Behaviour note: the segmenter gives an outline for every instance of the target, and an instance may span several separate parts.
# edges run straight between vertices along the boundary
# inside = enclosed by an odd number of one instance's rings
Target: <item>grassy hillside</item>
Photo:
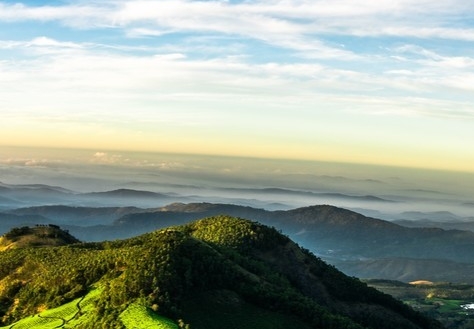
[[[6,250],[0,253],[0,325],[32,328],[41,322],[43,326],[86,328],[130,328],[134,327],[211,329],[216,328],[240,329],[263,328],[281,329],[293,326],[300,328],[391,329],[441,328],[440,324],[425,317],[403,304],[355,279],[346,276],[297,245],[276,230],[251,221],[225,216],[217,216],[196,221],[187,225],[172,227],[125,240],[109,242],[75,244],[66,246],[43,248],[26,247]]]

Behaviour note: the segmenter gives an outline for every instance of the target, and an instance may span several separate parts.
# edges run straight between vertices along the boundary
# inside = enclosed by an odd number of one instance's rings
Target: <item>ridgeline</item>
[[[44,248],[35,248],[25,242],[0,253],[0,327],[5,328],[27,327],[32,329],[53,327],[70,328],[134,328],[145,321],[148,328],[237,329],[282,329],[287,327],[337,329],[433,329],[442,328],[439,323],[424,316],[389,296],[369,287],[357,279],[348,277],[293,242],[275,229],[247,220],[226,216],[215,216],[196,221],[186,225],[171,227],[129,239],[94,243],[80,243]],[[12,241],[11,231],[5,235]]]

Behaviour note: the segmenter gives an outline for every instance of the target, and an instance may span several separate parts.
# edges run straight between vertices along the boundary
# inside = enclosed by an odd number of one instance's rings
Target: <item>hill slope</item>
[[[13,229],[9,232],[0,237],[0,251],[17,248],[36,247],[62,246],[81,242],[66,231],[61,230],[59,226],[53,225],[49,225],[38,225],[34,227],[30,227],[26,226]]]
[[[286,328],[292,325],[300,328],[395,329],[442,328],[439,324],[426,318],[397,301],[336,270],[274,229],[246,220],[225,216],[218,216],[200,220],[189,224],[165,229],[126,240],[111,242],[76,244],[70,246],[46,248],[23,248],[0,252],[0,314],[3,326],[48,309],[53,309],[86,295],[93,300],[94,309],[74,314],[75,328],[130,328],[130,308],[133,304],[147,314],[160,314],[174,320],[182,328],[189,324],[194,329],[217,329]],[[92,286],[100,292],[92,299],[89,294]],[[68,328],[68,321],[63,321],[64,328]]]

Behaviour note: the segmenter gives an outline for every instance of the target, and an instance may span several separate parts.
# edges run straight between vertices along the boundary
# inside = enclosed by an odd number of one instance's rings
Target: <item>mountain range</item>
[[[41,184],[23,184],[19,185],[0,183],[0,209],[11,209],[23,207],[60,204],[74,206],[135,206],[145,208],[160,206],[175,202],[199,202],[212,200],[218,203],[228,203],[253,206],[276,210],[293,208],[287,204],[287,200],[305,200],[304,203],[326,203],[339,202],[351,204],[384,205],[396,204],[395,201],[372,195],[353,195],[336,192],[320,192],[283,188],[210,188],[195,186],[151,186],[155,188],[172,188],[165,193],[128,188],[126,184],[116,189],[91,192],[78,192],[60,187]]]
[[[352,211],[327,205],[305,207],[288,210],[272,211],[245,206],[226,204],[202,203],[173,203],[163,207],[145,209],[133,207],[103,207],[45,206],[14,209],[0,215],[3,232],[14,226],[49,223],[62,226],[83,241],[97,241],[127,238],[169,226],[184,224],[200,218],[224,214],[258,221],[276,228],[329,263],[335,265],[349,275],[364,278],[381,278],[408,281],[423,279],[434,281],[446,281],[474,283],[474,247],[474,233],[470,231],[450,230],[435,228],[411,228],[375,218],[367,217]]]
[[[273,228],[254,221],[223,215],[196,220],[184,225],[169,227],[124,240],[80,243],[54,225],[17,228],[3,235],[2,245],[12,247],[0,252],[0,328],[130,328],[256,329],[282,329],[287,327],[349,329],[442,329],[441,324],[422,315],[404,304],[356,279],[345,275]],[[187,209],[199,207],[191,204]]]

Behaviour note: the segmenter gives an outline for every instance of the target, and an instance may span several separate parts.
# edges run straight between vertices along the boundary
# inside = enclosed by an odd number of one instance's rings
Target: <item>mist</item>
[[[132,206],[144,208],[160,207],[175,202],[206,202],[229,203],[273,210],[283,210],[311,205],[328,204],[353,210],[369,216],[390,220],[418,220],[424,216],[439,221],[467,221],[474,213],[474,173],[465,173],[343,163],[192,155],[60,150],[4,150],[0,157],[0,181],[6,186],[41,184],[66,189],[65,193],[36,194],[23,191],[19,194],[0,194],[0,208],[5,209],[50,204],[63,204],[81,206]],[[102,194],[98,193],[121,190],[127,190],[121,194],[117,193]],[[132,191],[144,191],[156,193],[144,195]]]

